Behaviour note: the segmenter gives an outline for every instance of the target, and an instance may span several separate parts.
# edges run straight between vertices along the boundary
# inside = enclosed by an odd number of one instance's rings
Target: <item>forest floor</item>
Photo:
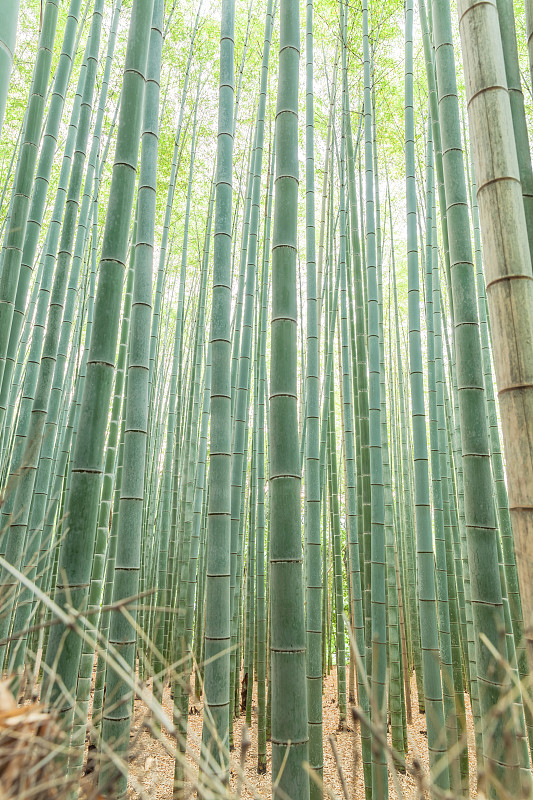
[[[324,784],[328,795],[334,800],[344,796],[338,768],[329,739],[334,737],[348,796],[354,800],[364,800],[364,789],[359,724],[355,728],[349,712],[348,730],[338,731],[339,713],[336,697],[336,674],[334,668],[324,681],[323,702],[324,765]],[[144,800],[171,800],[174,774],[174,759],[171,753],[175,746],[175,740],[163,732],[160,739],[155,738],[144,723],[146,719],[146,706],[136,700],[132,739],[134,746],[130,762],[129,797]],[[262,775],[257,775],[257,704],[254,690],[252,711],[251,744],[246,756],[241,797],[245,800],[271,798],[271,745],[267,741],[267,773]],[[409,749],[407,763],[412,766],[414,760],[418,761],[424,774],[428,773],[428,753],[425,715],[419,714],[416,683],[413,675],[411,688],[413,719],[408,728]],[[196,703],[199,713],[190,714],[188,721],[188,763],[190,770],[185,798],[194,796],[199,748],[202,731],[202,703]],[[421,792],[421,783],[408,773],[391,775],[389,770],[389,800],[419,800]],[[470,798],[476,798],[476,764],[473,722],[468,697],[465,697],[467,712],[467,728],[470,775]],[[244,713],[234,724],[234,739],[236,746],[232,756],[230,783],[233,789],[236,785],[241,741],[245,718]],[[172,703],[168,689],[164,691],[163,707],[172,719]]]

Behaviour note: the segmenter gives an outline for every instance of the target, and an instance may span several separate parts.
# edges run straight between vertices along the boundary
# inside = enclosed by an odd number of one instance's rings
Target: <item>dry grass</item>
[[[0,686],[0,800],[31,798],[35,800],[59,800],[63,795],[63,781],[58,781],[58,775],[63,775],[65,736],[57,724],[53,715],[44,711],[40,705],[33,703],[28,705],[18,706],[9,689],[7,681],[1,681]]]

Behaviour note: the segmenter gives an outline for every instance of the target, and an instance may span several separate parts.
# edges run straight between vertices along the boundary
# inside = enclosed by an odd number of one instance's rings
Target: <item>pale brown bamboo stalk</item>
[[[513,526],[524,615],[524,623],[530,666],[533,666],[533,279],[519,173],[497,9],[493,0],[458,0],[458,11],[474,162],[478,183],[477,192],[483,241],[486,284],[494,351],[494,359],[508,477],[509,503]]]

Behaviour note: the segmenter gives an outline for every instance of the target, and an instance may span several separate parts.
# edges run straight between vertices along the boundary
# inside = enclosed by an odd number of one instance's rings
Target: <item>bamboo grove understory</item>
[[[151,736],[166,741],[175,762],[173,797],[186,797],[190,786],[204,799],[241,792],[229,779],[239,715],[257,731],[257,773],[272,772],[272,795],[280,800],[320,800],[324,794],[323,680],[335,667],[339,731],[356,727],[366,800],[398,797],[397,774],[406,771],[414,700],[426,718],[429,774],[425,789],[435,798],[471,796],[471,763],[476,763],[478,796],[498,798],[533,796],[533,279],[533,173],[529,140],[533,122],[533,3],[504,0],[370,0],[220,0],[0,0],[0,670],[21,705],[36,697],[64,732],[58,752],[64,797],[77,797],[88,757],[96,764],[97,797],[126,798],[134,698],[148,708]],[[201,706],[203,730],[195,763],[191,766],[189,714]],[[467,717],[471,712],[476,742],[467,741]],[[172,717],[161,703],[170,689]]]

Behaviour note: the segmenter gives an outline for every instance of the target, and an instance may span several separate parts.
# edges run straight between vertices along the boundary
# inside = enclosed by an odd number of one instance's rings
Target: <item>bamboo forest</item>
[[[533,0],[0,0],[0,800],[268,800],[533,800],[533,165]]]

